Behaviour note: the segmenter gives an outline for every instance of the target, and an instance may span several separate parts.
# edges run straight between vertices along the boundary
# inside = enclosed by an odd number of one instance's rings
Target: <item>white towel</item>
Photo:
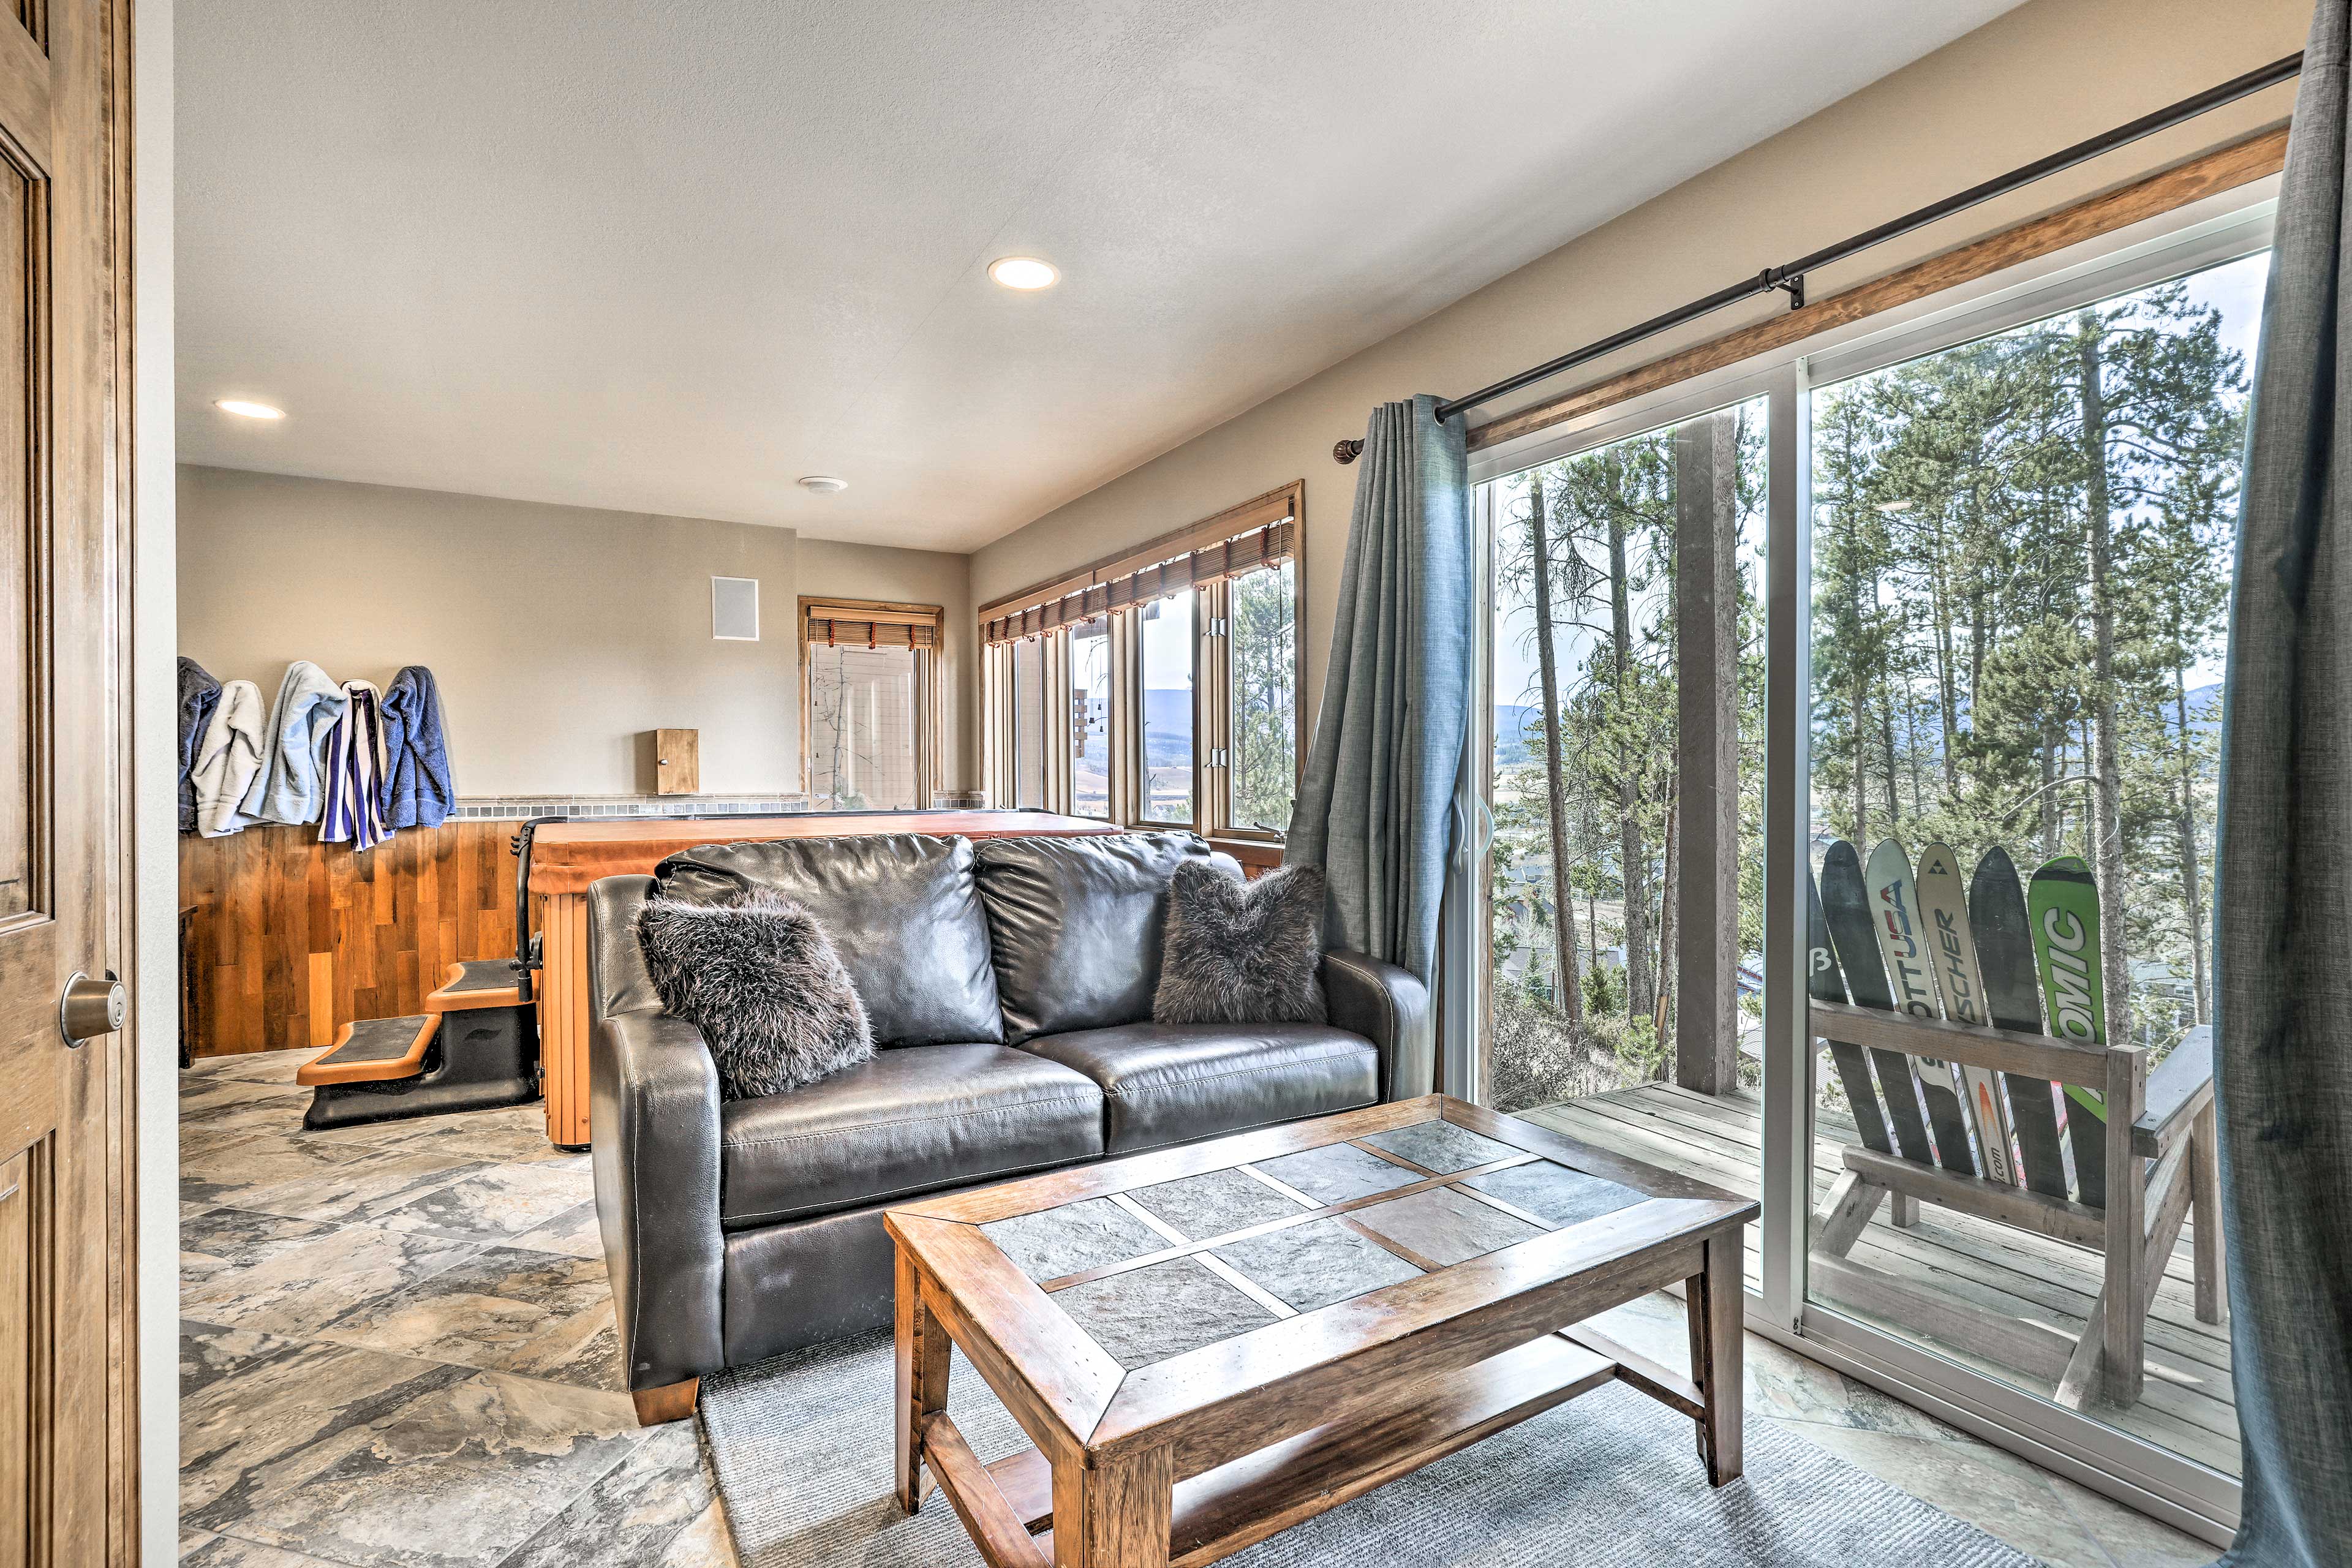
[[[216,837],[239,832],[254,819],[246,817],[238,808],[262,767],[263,712],[257,686],[250,680],[234,679],[225,683],[210,721],[200,740],[190,776],[195,795],[198,831],[205,837]]]

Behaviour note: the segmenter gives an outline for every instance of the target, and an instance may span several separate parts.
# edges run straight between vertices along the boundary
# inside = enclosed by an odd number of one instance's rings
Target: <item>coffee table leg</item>
[[[1054,1477],[1055,1568],[1166,1568],[1170,1559],[1173,1478],[1171,1450],[1163,1447],[1085,1468],[1076,1463],[1056,1466]]]
[[[1738,1227],[1705,1243],[1703,1271],[1685,1281],[1692,1354],[1692,1378],[1702,1393],[1706,1413],[1698,1424],[1698,1447],[1712,1486],[1724,1486],[1743,1473],[1743,1358],[1742,1233]]]
[[[919,1276],[904,1247],[895,1247],[896,1450],[896,1494],[904,1511],[911,1515],[919,1510],[923,1487],[922,1428],[927,1417],[946,1407],[951,1344],[943,1324],[923,1301]]]

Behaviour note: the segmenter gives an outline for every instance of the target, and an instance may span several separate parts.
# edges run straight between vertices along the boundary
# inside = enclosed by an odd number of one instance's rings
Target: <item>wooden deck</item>
[[[2048,1327],[2072,1339],[2081,1333],[2101,1281],[2100,1255],[2042,1237],[1927,1205],[1916,1227],[1897,1229],[1883,1206],[1850,1256],[1854,1262],[1932,1287],[1937,1292]],[[2145,1396],[2129,1409],[2095,1405],[2090,1413],[2124,1430],[2231,1475],[2239,1474],[2238,1431],[2233,1410],[2228,1325],[2204,1325],[2193,1316],[2189,1234],[2185,1226],[2158,1289],[2147,1332],[2147,1378]],[[1753,1090],[1714,1098],[1669,1085],[1649,1083],[1520,1113],[1528,1119],[1601,1145],[1749,1195],[1760,1191],[1762,1106]],[[2048,1396],[2053,1380],[2029,1374],[1830,1297],[1841,1310],[1873,1321],[2018,1386]],[[1853,1140],[1851,1121],[1825,1107],[1817,1113],[1812,1198],[1817,1205],[1840,1169],[1841,1145]],[[1749,1289],[1759,1288],[1757,1227],[1750,1226],[1745,1270]]]

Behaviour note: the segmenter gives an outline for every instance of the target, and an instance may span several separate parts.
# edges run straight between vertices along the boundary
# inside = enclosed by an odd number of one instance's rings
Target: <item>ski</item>
[[[1971,879],[1969,896],[1969,922],[1990,1022],[2000,1029],[2033,1035],[2042,1031],[2032,936],[2023,889],[2011,857],[1997,846],[1984,854]],[[2053,1086],[2049,1080],[2004,1073],[2016,1137],[2028,1188],[2047,1196],[2067,1198],[2069,1191],[2053,1100]]]
[[[1894,1151],[1872,1082],[1868,1062],[1861,1048],[1850,1043],[1830,1040],[1827,1045],[1863,1143],[1877,1152],[1892,1154]],[[1819,886],[1808,865],[1809,921],[1808,990],[1811,999],[1844,1004],[1848,999],[1843,975],[1832,944]]]
[[[1937,982],[1947,1017],[1956,1023],[1983,1027],[1990,1022],[1956,857],[1948,845],[1932,841],[1921,850],[1915,879],[1920,913],[1937,969]],[[2007,1185],[2016,1184],[2010,1118],[1999,1081],[1991,1069],[1962,1062],[1960,1071],[1976,1131],[1978,1154],[1988,1178]]]
[[[1889,837],[1874,849],[1865,869],[1865,883],[1874,921],[1874,931],[1899,1011],[1921,1019],[1938,1020],[1941,1012],[1937,969],[1918,908],[1916,885],[1908,856],[1900,842]],[[1914,1053],[1911,1059],[1934,1134],[1937,1161],[1946,1171],[1974,1176],[1978,1170],[1970,1151],[1967,1121],[1948,1061]]]
[[[1875,936],[1876,926],[1859,856],[1853,844],[1840,839],[1824,855],[1819,884],[1826,924],[1853,1005],[1883,1011],[1895,1009]],[[1899,1052],[1875,1048],[1868,1052],[1884,1091],[1885,1108],[1897,1150],[1904,1159],[1932,1164],[1932,1152],[1908,1057]]]
[[[2068,1039],[2104,1044],[2105,1028],[2099,903],[2092,871],[2081,857],[2066,856],[2051,860],[2033,875],[2028,893],[2029,912],[2048,1016],[2049,1033]],[[2067,1124],[2083,1204],[2104,1209],[2106,1109],[2103,1092],[2071,1083],[2063,1089],[2069,1103]]]

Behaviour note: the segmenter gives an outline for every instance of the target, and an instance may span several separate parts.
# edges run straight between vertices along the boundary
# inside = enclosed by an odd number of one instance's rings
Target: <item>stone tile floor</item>
[[[195,1568],[568,1568],[585,1563],[730,1568],[736,1559],[695,1423],[640,1429],[623,1387],[586,1158],[552,1149],[538,1106],[309,1134],[299,1130],[308,1094],[290,1081],[305,1052],[205,1060],[183,1076],[182,1562]],[[2212,1549],[1750,1334],[1747,1344],[1748,1409],[2061,1568],[2182,1568],[2212,1561]],[[1680,1302],[1654,1296],[1608,1315],[1608,1332],[1674,1366],[1686,1355]]]

